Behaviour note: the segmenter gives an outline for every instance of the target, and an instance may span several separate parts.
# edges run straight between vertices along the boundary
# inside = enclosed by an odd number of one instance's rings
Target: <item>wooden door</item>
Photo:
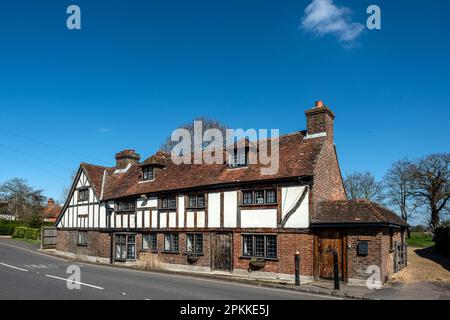
[[[232,243],[230,234],[221,233],[213,235],[212,248],[213,255],[212,260],[212,265],[214,270],[218,270],[231,271],[232,269]]]
[[[346,272],[345,273],[346,259],[343,237],[339,231],[322,231],[319,236],[318,252],[319,256],[319,276],[322,278],[329,279],[333,278],[334,274],[334,264],[333,251],[336,251],[338,256],[338,261],[339,273],[340,279],[344,281]]]

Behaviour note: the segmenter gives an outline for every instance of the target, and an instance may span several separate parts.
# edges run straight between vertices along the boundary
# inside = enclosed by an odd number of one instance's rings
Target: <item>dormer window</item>
[[[235,148],[230,156],[230,158],[229,167],[233,168],[244,167],[248,165],[249,148],[245,148],[244,150],[241,148]]]
[[[144,167],[143,170],[143,180],[147,181],[148,180],[153,180],[155,177],[155,172],[154,167],[150,167],[150,166],[148,167]]]

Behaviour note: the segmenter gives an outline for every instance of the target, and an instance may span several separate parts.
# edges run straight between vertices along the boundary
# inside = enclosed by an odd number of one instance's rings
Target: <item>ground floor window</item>
[[[153,234],[144,234],[142,238],[142,249],[145,250],[149,250],[153,252],[156,252],[157,250],[157,234],[155,233],[151,233]]]
[[[164,234],[164,251],[169,252],[179,252],[179,235],[174,233],[169,233],[171,234]]]
[[[78,245],[87,245],[87,231],[79,231],[78,234]]]
[[[115,236],[115,256],[116,260],[127,260],[132,259],[130,260],[136,259],[136,252],[135,235],[123,234],[118,234],[116,235]]]
[[[242,235],[243,243],[243,256],[249,257],[266,258],[273,259],[277,258],[277,240],[275,235]]]
[[[186,252],[200,254],[204,253],[203,252],[203,235],[201,234],[187,234],[186,243]]]

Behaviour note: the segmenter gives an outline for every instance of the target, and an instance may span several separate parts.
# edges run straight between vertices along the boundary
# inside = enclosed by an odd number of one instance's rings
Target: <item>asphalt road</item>
[[[0,299],[21,299],[90,300],[121,300],[125,299],[142,300],[306,300],[337,299],[333,297],[315,295],[304,293],[235,283],[218,280],[205,279],[194,277],[139,271],[122,268],[88,264],[61,259],[38,252],[32,246],[8,239],[0,239]],[[81,274],[79,281],[80,289],[68,289],[67,284],[69,275],[66,269],[72,265],[80,266]]]

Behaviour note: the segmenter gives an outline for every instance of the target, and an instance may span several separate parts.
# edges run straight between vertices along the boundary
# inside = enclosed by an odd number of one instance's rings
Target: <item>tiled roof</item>
[[[244,168],[231,169],[225,164],[184,164],[176,165],[171,161],[167,161],[167,166],[158,173],[155,180],[142,182],[142,164],[134,164],[125,173],[114,173],[114,169],[86,164],[82,165],[89,177],[98,195],[102,193],[103,172],[107,171],[103,194],[103,199],[111,199],[136,195],[210,186],[232,183],[253,182],[275,179],[290,178],[306,176],[313,176],[316,160],[322,148],[325,138],[304,139],[304,132],[297,132],[289,135],[280,136],[279,141],[280,160],[278,172],[274,175],[268,176],[261,175],[261,168],[268,166],[260,164],[250,164]]]
[[[81,165],[88,177],[90,181],[95,192],[100,196],[102,189],[103,176],[106,169],[106,172],[113,173],[115,168],[111,168],[83,163]]]
[[[362,199],[358,199],[356,200],[344,200],[322,201],[317,204],[315,210],[315,215],[311,222],[314,224],[340,224],[347,223],[351,224],[358,223],[374,223],[393,224],[403,226],[408,226],[405,222],[393,212],[386,208],[376,203]]]
[[[60,215],[62,208],[62,207],[56,204],[55,204],[51,206],[44,207],[42,211],[42,217],[47,218],[56,218]]]
[[[165,166],[169,162],[170,154],[168,154],[160,151],[153,155],[144,161],[143,161],[141,165],[143,166],[150,165]]]

